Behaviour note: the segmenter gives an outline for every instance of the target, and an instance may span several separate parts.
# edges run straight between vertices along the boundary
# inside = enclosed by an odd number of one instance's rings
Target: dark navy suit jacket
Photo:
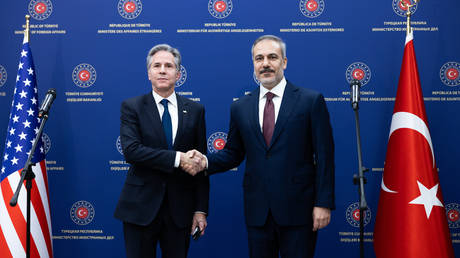
[[[185,152],[192,149],[196,149],[201,152],[206,152],[206,136],[204,106],[176,94],[178,109],[178,127],[173,149],[169,151],[158,110],[151,92],[144,95],[126,100],[121,104],[121,120],[120,133],[121,143],[126,161],[131,165],[115,211],[115,217],[123,221],[139,225],[147,225],[153,221],[159,210],[166,192],[171,215],[176,225],[180,227],[191,227],[193,214],[197,211],[208,212],[209,187],[209,179],[202,174],[193,177],[180,169],[174,167],[176,151]]]
[[[235,102],[231,106],[230,126],[226,145],[224,149],[217,153],[208,155],[208,174],[226,171],[237,166],[246,158],[246,165],[243,183],[244,197],[244,209],[247,226],[263,226],[270,210],[277,224],[284,226],[307,225],[312,225],[312,210],[314,206],[325,207],[334,209],[334,147],[329,115],[323,96],[315,91],[297,87],[288,82],[286,86],[271,142],[269,146],[265,144],[259,121],[259,88]]]

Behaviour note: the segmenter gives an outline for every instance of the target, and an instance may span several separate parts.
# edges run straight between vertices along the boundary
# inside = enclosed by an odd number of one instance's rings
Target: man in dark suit
[[[180,69],[181,57],[178,50],[165,44],[153,46],[147,57],[148,77],[152,85],[152,91],[144,95],[126,100],[121,104],[121,122],[120,131],[121,143],[126,161],[131,165],[115,211],[115,217],[123,221],[123,226],[127,257],[156,257],[156,246],[159,241],[163,258],[186,258],[192,230],[199,227],[203,235],[206,225],[206,215],[208,211],[209,179],[203,175],[194,177],[186,173],[183,169],[193,170],[192,161],[184,152],[195,148],[202,152],[206,151],[205,115],[203,106],[174,93],[175,82],[180,78]]]
[[[226,147],[221,151],[204,157],[192,150],[193,155],[201,159],[200,166],[207,169],[207,174],[225,171],[237,166],[246,158],[246,166],[243,183],[244,195],[244,207],[248,236],[250,258],[278,258],[280,253],[282,258],[313,257],[317,231],[329,224],[334,202],[334,148],[332,132],[327,108],[323,96],[315,91],[294,86],[284,78],[284,70],[287,66],[286,49],[285,43],[276,36],[267,35],[259,38],[253,43],[252,52],[255,74],[261,85],[255,90],[232,104],[229,130]]]

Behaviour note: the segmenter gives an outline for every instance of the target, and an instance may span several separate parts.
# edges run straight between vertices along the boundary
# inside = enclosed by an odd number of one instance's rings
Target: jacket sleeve
[[[329,115],[323,95],[319,95],[312,103],[312,136],[316,167],[316,176],[315,181],[316,193],[316,197],[314,206],[335,209],[335,198],[334,191],[335,177],[334,173],[335,168],[334,161],[334,145],[331,125]]]
[[[146,167],[156,171],[167,173],[173,173],[174,169],[175,151],[158,148],[153,148],[145,145],[142,141],[142,137],[140,115],[140,111],[136,110],[134,101],[124,101],[121,106],[120,129],[120,136],[123,153],[127,162],[133,165]]]
[[[204,212],[208,214],[209,196],[209,187],[210,189],[209,178],[203,173],[199,173],[194,177],[196,181],[197,185],[195,193],[197,195],[195,196],[196,202],[195,211],[199,211]],[[203,154],[206,154],[207,145],[206,142],[206,134],[205,115],[205,111],[202,107],[201,110],[198,121],[197,120],[198,125],[195,138],[196,142],[197,150]]]

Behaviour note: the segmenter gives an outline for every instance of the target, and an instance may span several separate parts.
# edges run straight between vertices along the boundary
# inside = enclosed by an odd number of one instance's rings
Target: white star
[[[34,130],[36,135],[37,133],[38,135],[39,129],[37,126]]]
[[[13,119],[13,123],[14,123],[18,122],[19,118],[20,117],[16,115],[11,119]]]
[[[27,110],[28,116],[33,116],[34,114],[34,110],[33,110],[30,108],[31,109]]]
[[[34,88],[34,89],[35,94],[36,93],[38,92],[37,87]]]
[[[31,100],[33,105],[34,103],[34,106],[37,102],[37,98],[36,100],[34,96]]]
[[[20,80],[20,76],[18,75],[17,74],[16,82],[18,82]]]
[[[17,165],[18,164],[18,160],[20,160],[14,157],[13,158],[11,161],[13,166],[15,163]]]
[[[21,134],[19,136],[21,140],[26,140],[26,136],[28,135],[23,133],[25,132],[21,132]]]
[[[38,116],[37,118],[37,122],[40,123],[41,121],[41,120]]]
[[[32,145],[32,147],[35,141],[35,139],[33,139],[30,141]]]
[[[28,52],[24,50],[22,50],[21,55],[21,57],[26,57]]]
[[[24,123],[23,121],[24,127],[25,128],[30,128],[31,121],[30,123],[27,119]]]
[[[43,147],[40,147],[40,153],[44,153],[44,151]]]
[[[23,69],[23,65],[25,64],[20,62],[19,65],[18,69]]]
[[[26,98],[27,96],[27,91],[26,93],[23,89],[21,93],[19,93],[19,94],[21,98]]]
[[[27,77],[25,81],[23,81],[25,87],[26,86],[30,86],[31,82],[32,81],[27,80],[29,79]]]
[[[5,153],[4,158],[5,161],[8,160],[8,154]]]
[[[26,154],[28,157],[30,155],[31,151],[30,149]]]
[[[1,172],[1,174],[5,173],[5,167],[2,167]]]
[[[14,93],[15,95],[17,91],[17,88],[15,86]]]
[[[16,105],[17,111],[19,110],[23,110],[22,109],[23,104],[19,103]]]
[[[31,68],[27,69],[29,75],[33,75],[34,70],[30,67]]]
[[[24,147],[18,144],[14,149],[16,150],[16,154],[18,152],[22,152],[22,148]]]
[[[15,130],[16,129],[12,128],[10,130],[10,135],[14,135],[15,134]]]
[[[7,148],[10,148],[12,143],[13,142],[9,141],[7,143]]]
[[[410,202],[408,203],[411,204],[415,204],[424,205],[425,210],[428,220],[431,213],[433,206],[438,206],[443,207],[443,205],[440,200],[436,196],[439,184],[437,184],[430,189],[426,187],[421,183],[418,180],[417,182],[420,192],[421,195],[416,198]]]

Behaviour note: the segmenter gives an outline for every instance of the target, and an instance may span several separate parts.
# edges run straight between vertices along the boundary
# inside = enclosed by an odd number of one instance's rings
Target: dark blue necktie
[[[162,126],[165,133],[166,139],[168,145],[168,149],[172,149],[172,128],[171,117],[168,110],[168,100],[166,99],[164,99],[159,102],[164,106],[164,111],[162,117]]]

